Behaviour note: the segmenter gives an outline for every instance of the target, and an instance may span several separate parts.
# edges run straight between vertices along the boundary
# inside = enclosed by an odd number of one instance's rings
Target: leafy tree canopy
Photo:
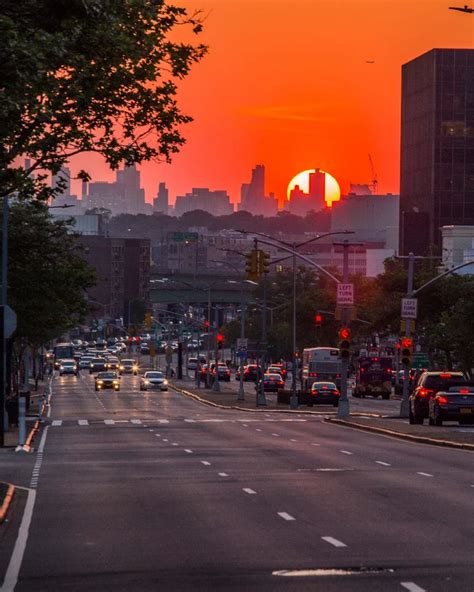
[[[45,200],[53,196],[45,172],[57,173],[70,157],[82,152],[94,152],[102,155],[111,167],[154,159],[168,161],[184,142],[179,127],[192,119],[179,110],[176,99],[177,82],[188,74],[193,63],[198,62],[206,52],[206,47],[181,41],[176,32],[180,25],[188,25],[193,33],[201,32],[199,13],[189,15],[185,8],[174,6],[163,0],[11,0],[0,0],[0,195],[16,193],[21,198],[37,198]],[[31,158],[31,167],[26,171],[18,165],[19,158],[24,156]],[[88,179],[88,172],[82,171],[78,177]]]

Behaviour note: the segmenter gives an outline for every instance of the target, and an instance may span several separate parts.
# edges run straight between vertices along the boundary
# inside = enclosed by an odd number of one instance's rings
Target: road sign
[[[173,236],[173,240],[176,242],[197,242],[199,238],[199,234],[195,232],[174,232],[172,236]]]
[[[351,283],[338,283],[337,286],[337,304],[341,306],[353,306],[354,302],[354,285]]]
[[[401,309],[401,317],[404,319],[417,319],[417,298],[402,298]]]
[[[4,313],[4,336],[6,339],[10,337],[16,329],[17,325],[17,316],[15,312],[11,307],[7,305],[3,305]]]
[[[247,349],[248,345],[248,339],[246,338],[237,338],[237,348],[238,350],[243,349]]]

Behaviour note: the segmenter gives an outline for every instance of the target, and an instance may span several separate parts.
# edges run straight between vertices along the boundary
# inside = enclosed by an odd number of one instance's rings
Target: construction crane
[[[474,13],[474,8],[469,7],[468,5],[464,5],[463,7],[449,7],[449,9],[466,13]]]
[[[368,157],[371,169],[372,176],[371,183],[369,186],[372,190],[373,195],[378,193],[378,180],[374,165],[373,160],[370,153],[369,152]]]

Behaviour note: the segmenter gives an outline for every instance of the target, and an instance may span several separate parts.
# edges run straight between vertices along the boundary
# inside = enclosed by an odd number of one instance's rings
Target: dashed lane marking
[[[129,421],[133,424],[137,424],[136,425],[142,424],[142,421],[139,419],[132,419]]]
[[[279,437],[280,435],[276,433],[272,433],[272,436]]]
[[[256,495],[257,492],[250,488],[243,488],[243,491],[248,494],[251,495]]]
[[[194,452],[190,449],[184,449],[185,452],[189,454],[191,454]]]
[[[428,473],[422,472],[417,472],[417,474],[422,476],[429,477],[433,477],[433,475]]]
[[[294,439],[290,439],[290,442],[298,442],[298,440]]]
[[[349,451],[345,450],[340,450],[341,453],[348,455],[353,455],[353,453]]]
[[[89,425],[89,421],[86,419],[81,419],[79,420],[78,421],[78,425],[83,426]]]
[[[61,421],[63,420],[53,420],[51,424],[54,427],[58,426],[57,427],[61,426],[63,422]]]
[[[179,443],[172,443],[172,446],[179,446]]]
[[[335,547],[341,548],[342,547],[347,547],[347,545],[341,541],[338,540],[333,537],[327,536],[323,536],[322,539]]]
[[[164,439],[163,437],[163,442],[168,442],[169,440],[168,439]]]
[[[292,516],[286,512],[278,512],[277,514],[283,519],[287,521],[295,521],[296,519]]]
[[[221,472],[217,474],[221,477],[226,477],[230,476],[228,474],[224,472]]]
[[[202,464],[206,466],[210,466],[211,464],[210,462],[206,461],[201,461]]]
[[[390,467],[391,465],[392,464],[382,461],[376,460],[375,463],[386,467]]]
[[[401,586],[410,592],[426,592],[426,590],[422,588],[413,582],[401,582]]]
[[[111,419],[106,419],[105,421],[104,419],[104,424],[109,425],[113,425],[115,424],[115,420]]]

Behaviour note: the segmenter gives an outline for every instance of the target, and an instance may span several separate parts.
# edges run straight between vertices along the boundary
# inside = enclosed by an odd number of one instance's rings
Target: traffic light
[[[340,341],[339,346],[341,359],[349,360],[351,354],[350,350],[351,342],[351,332],[349,328],[345,327],[340,330],[339,335]]]
[[[258,279],[259,273],[259,251],[255,249],[245,254],[246,262],[246,266],[245,268],[248,280],[252,280],[254,281]]]
[[[411,368],[412,364],[413,344],[413,340],[409,337],[404,337],[401,341],[401,348],[400,353],[401,357],[400,360],[403,365]]]
[[[316,327],[317,329],[321,328],[322,324],[322,322],[323,318],[321,314],[317,313],[314,318]]]
[[[269,273],[270,269],[270,254],[262,250],[258,250],[258,274],[261,275],[267,273]]]
[[[207,319],[205,322],[204,320],[204,329],[207,333],[209,331],[210,323]]]
[[[145,329],[151,329],[153,324],[153,318],[152,313],[148,312],[147,312],[145,316],[144,322],[143,324]]]
[[[220,333],[218,333],[216,337],[217,341],[218,348],[221,349],[224,341],[224,335]]]

